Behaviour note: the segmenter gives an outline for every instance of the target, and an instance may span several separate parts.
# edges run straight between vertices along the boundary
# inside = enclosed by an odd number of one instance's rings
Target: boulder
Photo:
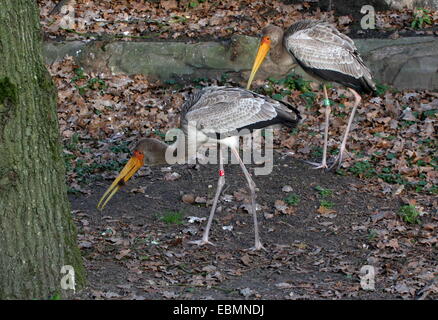
[[[391,7],[395,9],[410,8],[408,9],[419,8],[426,8],[438,10],[438,0],[385,0],[387,4]]]
[[[212,41],[193,43],[170,41],[127,42],[123,41],[93,41],[85,43],[78,41],[59,43],[47,42],[44,47],[45,57],[48,64],[60,59],[67,54],[74,56],[78,64],[82,66],[87,72],[110,72],[114,74],[143,74],[153,79],[184,81],[202,78],[219,78],[225,73],[234,80],[244,82],[248,77],[259,42],[258,38],[240,35],[236,35],[225,41]],[[374,76],[379,82],[388,84],[399,89],[421,89],[438,90],[438,39],[434,37],[402,37],[397,39],[356,39],[355,43],[366,63],[371,69]],[[257,75],[257,79],[265,79],[269,77],[280,78],[292,71],[285,68],[277,68],[268,58]],[[303,74],[298,67],[297,72]]]
[[[242,70],[251,68],[253,58],[257,49],[257,40],[247,36],[235,35],[230,40],[217,42],[212,41],[195,43],[173,42],[114,42],[107,46],[105,50],[113,53],[108,61],[108,65],[112,72],[117,73],[135,74],[140,73],[153,76],[162,79],[189,79],[220,76],[224,72],[238,73]]]
[[[434,37],[410,37],[408,38],[400,38],[396,40],[378,39],[358,39],[355,42],[366,63],[371,69],[373,74],[378,81],[391,85],[398,89],[421,89],[438,90],[438,39]]]

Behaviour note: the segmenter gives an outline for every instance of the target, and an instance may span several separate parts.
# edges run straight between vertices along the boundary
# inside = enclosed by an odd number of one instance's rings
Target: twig
[[[295,227],[288,223],[283,221],[276,222],[279,224],[283,224],[288,226],[292,228],[296,228]]]

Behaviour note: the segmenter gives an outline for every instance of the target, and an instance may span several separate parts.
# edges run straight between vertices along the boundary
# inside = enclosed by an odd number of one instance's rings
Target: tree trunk
[[[48,299],[53,296],[68,297],[73,290],[61,289],[61,279],[66,275],[61,273],[62,266],[71,265],[75,270],[76,290],[85,283],[85,274],[81,257],[76,241],[76,231],[72,218],[65,185],[65,170],[60,143],[56,107],[56,91],[50,76],[43,63],[42,52],[42,40],[40,32],[39,12],[35,1],[23,0],[14,1],[8,0],[0,2],[0,299]]]

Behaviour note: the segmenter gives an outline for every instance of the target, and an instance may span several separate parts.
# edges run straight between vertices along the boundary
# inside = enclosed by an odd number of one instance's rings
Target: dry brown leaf
[[[320,206],[317,210],[318,213],[325,215],[336,213],[336,211],[332,209],[327,208],[323,206]]]
[[[251,264],[251,259],[249,255],[247,254],[245,254],[245,255],[240,258],[242,259],[240,259],[242,263],[246,266],[250,266]]]
[[[160,1],[160,3],[161,7],[165,9],[165,10],[174,9],[178,8],[178,4],[176,0],[162,0],[164,1]]]

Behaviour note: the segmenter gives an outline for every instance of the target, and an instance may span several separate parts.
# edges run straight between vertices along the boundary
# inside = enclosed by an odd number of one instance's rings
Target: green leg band
[[[331,104],[329,99],[324,99],[323,102],[324,106],[330,106]]]

